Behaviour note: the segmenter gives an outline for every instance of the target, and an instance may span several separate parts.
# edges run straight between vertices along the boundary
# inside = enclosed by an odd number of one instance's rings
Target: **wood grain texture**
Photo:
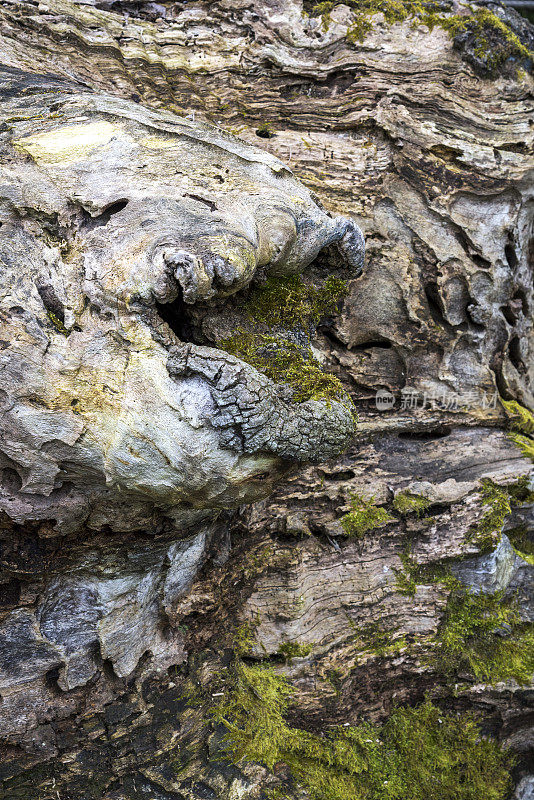
[[[1,798],[97,800],[262,798],[269,787],[303,799],[282,768],[273,776],[258,765],[233,765],[216,759],[218,740],[206,711],[223,685],[235,630],[248,621],[254,631],[251,659],[265,659],[296,688],[291,721],[315,732],[359,719],[384,720],[397,703],[416,704],[428,695],[446,711],[474,712],[486,732],[512,748],[519,758],[514,779],[526,789],[532,770],[532,689],[507,680],[490,687],[462,673],[455,688],[429,661],[448,601],[448,586],[429,578],[432,569],[452,568],[467,587],[518,597],[523,621],[532,621],[532,566],[514,552],[506,535],[486,551],[472,534],[484,517],[483,479],[504,487],[532,474],[532,464],[508,439],[506,417],[497,396],[533,407],[532,302],[534,127],[532,76],[510,65],[495,78],[482,77],[467,49],[440,27],[386,22],[379,13],[361,44],[346,38],[354,17],[347,5],[334,8],[328,30],[296,0],[232,0],[166,3],[2,0],[0,4],[0,57],[7,70],[27,70],[46,85],[77,82],[83,92],[111,95],[136,107],[140,115],[171,112],[227,131],[285,163],[327,213],[352,220],[365,232],[366,262],[334,318],[324,321],[313,340],[314,350],[352,396],[360,418],[355,440],[345,455],[299,470],[276,489],[260,472],[258,489],[267,499],[195,524],[181,540],[171,526],[148,523],[140,531],[96,526],[87,540],[70,531],[57,538],[50,515],[23,524],[0,521],[0,619],[9,656],[0,661]],[[355,494],[387,510],[392,520],[357,539],[346,539],[341,522]],[[522,503],[503,519],[509,538],[520,525],[532,537],[532,504]],[[402,491],[425,497],[429,504],[423,515],[398,513],[393,502]],[[220,197],[192,170],[190,192],[211,203]],[[284,659],[283,645],[312,646],[305,657]],[[386,640],[383,650],[361,637],[372,625]],[[378,389],[392,393],[394,407],[378,409],[374,398]],[[42,130],[42,119],[19,121],[27,138]],[[532,28],[508,13],[529,47]],[[420,568],[412,593],[404,593],[407,570]],[[11,138],[14,123],[8,119],[0,134]],[[153,179],[167,167],[161,158]],[[221,321],[210,322],[214,339]]]

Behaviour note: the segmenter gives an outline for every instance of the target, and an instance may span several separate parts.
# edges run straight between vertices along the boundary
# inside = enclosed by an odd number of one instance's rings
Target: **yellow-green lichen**
[[[340,523],[345,535],[353,537],[359,537],[369,531],[380,527],[395,520],[386,510],[374,504],[374,498],[366,499],[360,495],[356,493],[351,495],[350,502],[351,511],[340,518]]]
[[[57,331],[65,336],[69,335],[71,331],[65,327],[63,323],[56,314],[49,310],[47,310],[47,316],[54,327]]]
[[[435,648],[431,657],[432,664],[440,672],[452,677],[464,672],[471,674],[476,680],[491,683],[514,678],[518,683],[529,684],[534,672],[534,625],[522,623],[514,603],[504,599],[501,592],[490,594],[475,594],[463,589],[458,589],[449,596],[444,619],[438,631]]]
[[[313,646],[312,644],[303,645],[297,642],[284,642],[279,648],[278,652],[286,661],[290,661],[294,658],[305,658],[312,652]]]
[[[506,401],[501,399],[502,404],[508,417],[509,417],[512,430],[508,435],[510,440],[519,448],[524,456],[530,459],[534,462],[534,414],[526,408],[515,401]]]
[[[71,163],[85,159],[95,150],[108,144],[113,138],[125,131],[121,125],[103,121],[61,126],[52,130],[36,134],[13,141],[15,148],[29,154],[36,163],[57,163],[62,164]]]
[[[489,479],[483,479],[481,482],[482,486],[480,494],[482,505],[488,508],[481,520],[471,529],[467,538],[483,550],[494,548],[499,542],[504,521],[511,512],[511,501],[507,488],[499,486]]]
[[[373,17],[381,12],[387,25],[411,19],[413,26],[424,24],[431,30],[435,27],[440,27],[447,31],[453,39],[460,36],[467,40],[470,48],[466,47],[465,56],[475,67],[494,76],[508,59],[528,62],[534,56],[502,19],[487,8],[469,7],[469,13],[456,14],[443,12],[443,4],[434,0],[423,2],[419,0],[328,0],[324,2],[316,3],[305,2],[305,8],[313,16],[321,16],[324,29],[328,30],[331,20],[331,13],[334,8],[342,3],[353,11],[353,20],[347,31],[347,40],[354,44],[362,42],[373,27]]]
[[[270,770],[280,763],[286,764],[295,780],[313,800],[426,800],[433,798],[448,800],[504,800],[510,788],[509,756],[496,742],[482,738],[474,720],[468,716],[447,715],[428,701],[418,708],[397,708],[382,726],[365,723],[332,728],[320,736],[289,724],[285,718],[294,692],[290,684],[268,667],[244,665],[238,661],[222,702],[212,710],[213,719],[226,729],[223,741],[227,757],[234,763],[259,762]]]
[[[414,514],[419,517],[423,515],[426,510],[430,507],[431,503],[426,497],[406,491],[396,494],[392,504],[394,510],[403,516]]]

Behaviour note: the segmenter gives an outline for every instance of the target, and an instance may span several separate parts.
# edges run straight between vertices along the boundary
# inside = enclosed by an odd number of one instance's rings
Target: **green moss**
[[[386,509],[376,506],[373,502],[373,498],[367,500],[358,494],[352,494],[350,501],[351,511],[339,519],[345,535],[353,537],[359,537],[369,531],[380,527],[394,520],[389,514]]]
[[[508,492],[512,505],[520,505],[534,503],[534,492],[530,487],[530,475],[526,474],[518,478],[513,484],[509,484],[506,488]]]
[[[513,432],[509,434],[509,438],[520,450],[524,456],[534,462],[534,437],[528,437],[518,433]]]
[[[237,663],[233,683],[229,688],[222,703],[213,710],[213,719],[225,727],[224,745],[229,759],[234,762],[259,762],[272,771],[281,762],[288,766],[295,781],[315,800],[427,800],[431,798],[446,800],[504,800],[510,787],[508,767],[510,759],[496,742],[483,739],[473,719],[467,716],[448,716],[428,702],[416,708],[397,708],[383,726],[377,726],[362,722],[355,726],[335,727],[319,736],[288,724],[286,717],[293,691],[288,682],[267,667]]]
[[[292,388],[292,402],[300,403],[310,400],[325,401],[329,404],[334,399],[349,406],[349,400],[340,381],[334,376],[323,371],[313,356],[311,348],[304,349],[274,336],[248,332],[241,329],[234,334],[218,343],[219,347],[247,362],[276,383],[283,383]],[[355,410],[350,404],[351,413]]]
[[[527,529],[525,526],[520,526],[511,530],[507,530],[507,535],[515,551],[523,560],[532,565],[534,565],[534,541],[529,537]]]
[[[478,524],[471,529],[468,539],[484,550],[494,548],[499,542],[504,521],[511,512],[511,503],[507,488],[499,486],[489,479],[482,479],[481,500],[482,505],[489,508]]]
[[[485,8],[471,8],[470,15],[443,13],[441,4],[432,0],[345,0],[330,0],[315,4],[305,1],[305,8],[312,16],[321,16],[325,31],[329,28],[332,10],[342,2],[353,11],[353,21],[347,32],[347,38],[352,44],[362,42],[373,27],[372,17],[380,12],[388,25],[408,19],[413,20],[413,25],[424,24],[431,30],[437,25],[447,31],[453,38],[465,33],[470,39],[470,49],[478,63],[489,74],[495,75],[508,59],[521,60],[529,60],[534,56],[521,42],[508,26],[497,15]]]
[[[415,494],[408,492],[400,492],[396,494],[392,505],[395,510],[403,516],[411,514],[415,514],[419,517],[423,515],[425,511],[432,505],[428,499],[421,495]]]
[[[534,672],[534,625],[521,623],[517,609],[512,602],[503,600],[502,593],[488,594],[473,594],[463,588],[450,594],[444,619],[438,632],[435,649],[431,657],[432,665],[450,678],[462,672],[468,672],[478,681],[492,683],[513,678],[519,683],[528,684]]]
[[[402,565],[402,569],[394,569],[396,577],[396,587],[398,592],[405,596],[414,596],[417,589],[418,568],[406,552],[400,556]]]
[[[432,29],[432,23],[445,29],[454,37],[465,32],[473,38],[473,52],[491,74],[496,74],[501,66],[510,58],[529,60],[533,55],[522,43],[506,24],[496,15],[486,8],[473,8],[469,16],[459,15],[444,16],[437,14],[431,14],[423,17],[423,21]]]
[[[512,431],[509,435],[509,439],[520,449],[524,456],[534,462],[534,414],[526,408],[515,401],[500,400],[510,421]]]
[[[355,631],[353,639],[359,650],[368,651],[377,656],[384,657],[396,654],[407,646],[407,642],[405,636],[393,638],[393,631],[384,629],[380,623],[374,622],[355,629]]]
[[[303,658],[308,656],[312,652],[313,646],[312,644],[305,645],[295,642],[284,642],[279,648],[278,653],[283,656],[286,661],[290,661],[294,658]]]
[[[245,309],[251,320],[264,323],[271,327],[279,326],[286,329],[299,328],[307,329],[310,324],[316,325],[323,317],[334,312],[339,301],[347,292],[347,282],[332,276],[328,277],[322,287],[318,287],[304,283],[300,275],[281,278],[268,278],[266,282],[252,292],[245,305]]]
[[[338,378],[323,371],[313,354],[310,337],[312,329],[326,315],[333,312],[339,299],[346,291],[346,283],[332,276],[327,279],[321,288],[305,284],[299,275],[281,279],[269,278],[263,286],[253,290],[244,306],[245,312],[252,325],[252,330],[238,329],[233,335],[218,342],[219,347],[247,362],[275,382],[288,385],[292,390],[292,401],[298,403],[313,400],[329,402],[336,400],[345,405],[356,420],[354,407]],[[289,336],[289,332],[298,332],[298,344]]]
[[[255,635],[256,625],[249,621],[247,621],[240,626],[235,633],[233,644],[233,649],[237,656],[241,657],[250,653],[255,643]]]
[[[511,421],[512,428],[527,435],[534,436],[534,415],[526,408],[515,401],[506,401],[501,399],[501,402],[505,410],[507,415]]]

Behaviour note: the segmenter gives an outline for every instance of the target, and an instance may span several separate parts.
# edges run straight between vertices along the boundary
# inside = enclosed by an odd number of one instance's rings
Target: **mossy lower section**
[[[444,619],[438,632],[436,644],[430,660],[433,666],[450,677],[455,677],[466,671],[478,681],[492,684],[513,678],[520,684],[529,684],[534,673],[534,625],[522,623],[517,607],[512,601],[504,600],[501,592],[490,594],[473,594],[459,586],[449,598]]]
[[[533,55],[504,21],[487,8],[471,8],[469,13],[459,14],[443,13],[444,4],[433,0],[422,2],[418,0],[342,0],[353,11],[353,21],[347,32],[347,39],[354,43],[361,43],[372,29],[374,16],[380,12],[388,25],[410,19],[414,27],[422,23],[431,30],[437,26],[449,32],[457,48],[463,51],[464,57],[483,75],[496,76],[508,62],[515,68],[531,66]],[[329,27],[332,9],[341,4],[341,0],[328,0],[319,3],[305,2],[305,10],[313,16],[321,16],[325,30]]]
[[[317,323],[326,316],[334,312],[338,302],[346,291],[347,283],[331,275],[320,288],[305,283],[299,275],[279,279],[269,278],[264,285],[252,291],[244,304],[244,310],[248,323],[248,328],[241,327],[230,336],[218,342],[219,347],[247,362],[275,382],[290,386],[292,402],[299,403],[311,400],[330,402],[336,400],[346,404],[353,414],[353,407],[339,379],[323,370],[313,354],[311,346],[311,337]]]
[[[429,701],[416,708],[398,708],[382,726],[365,723],[332,728],[320,736],[291,725],[285,720],[293,692],[289,683],[268,667],[246,665],[237,661],[223,701],[212,710],[214,721],[224,726],[223,746],[228,758],[235,763],[258,762],[271,770],[282,763],[288,767],[294,780],[314,800],[427,800],[432,797],[441,800],[504,800],[510,788],[509,757],[496,742],[482,738],[472,717],[446,715]]]

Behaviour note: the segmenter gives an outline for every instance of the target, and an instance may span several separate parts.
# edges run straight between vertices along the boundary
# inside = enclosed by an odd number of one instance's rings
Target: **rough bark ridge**
[[[513,56],[492,68],[471,28],[458,35],[411,18],[392,24],[377,12],[362,43],[353,40],[354,10],[338,4],[325,20],[304,14],[300,2],[237,0],[216,3],[0,2],[0,16],[4,92],[1,257],[6,269],[25,253],[20,283],[2,281],[5,369],[0,398],[14,419],[1,441],[5,513],[0,522],[0,721],[2,798],[256,798],[282,787],[284,797],[305,797],[282,768],[274,776],[259,766],[227,763],[206,712],[224,683],[235,633],[247,622],[252,634],[247,657],[267,660],[297,688],[292,723],[311,731],[362,718],[381,721],[397,703],[419,703],[427,693],[445,710],[475,711],[484,729],[517,752],[517,797],[527,798],[533,766],[532,690],[509,678],[490,685],[464,667],[451,679],[433,657],[451,591],[445,568],[470,590],[516,597],[523,622],[534,621],[531,499],[528,423],[521,451],[510,439],[501,398],[532,408],[533,80]],[[290,404],[286,390],[216,347],[237,318],[250,280],[305,269],[314,279],[344,266],[359,270],[355,222],[366,235],[366,262],[334,317],[323,317],[312,350],[352,397],[360,417],[356,437],[348,452],[320,466],[304,466],[275,490],[273,483],[300,460],[317,462],[340,451],[353,423],[344,402]],[[144,419],[154,412],[147,439],[166,455],[143,473],[133,468],[139,443],[108,441],[108,420],[120,412]],[[94,126],[95,151],[65,166],[68,137],[45,138],[66,124]],[[133,387],[147,390],[143,408],[115,399],[117,364],[128,364]],[[224,167],[239,159],[228,194],[215,158],[198,137],[224,143]],[[176,408],[195,441],[180,462],[172,451]],[[77,295],[84,246],[90,252],[94,277],[88,305]],[[214,207],[230,258],[217,261],[212,242],[200,238],[213,224]],[[163,147],[186,131],[196,136],[193,149],[171,161]],[[532,48],[532,28],[510,11],[490,6]],[[133,281],[115,269],[110,287],[106,263],[131,264],[130,252],[145,271]],[[17,344],[29,356],[23,374],[8,373]],[[61,382],[61,407],[51,404],[45,373]],[[370,529],[346,536],[362,507]],[[109,405],[95,408],[91,365],[98,365],[97,396]],[[176,206],[193,221],[176,232]],[[19,431],[45,431],[35,448]],[[176,326],[160,314],[164,303],[174,305]],[[236,512],[216,510],[269,496]],[[148,187],[154,205],[139,212]],[[388,390],[381,408],[374,403],[377,390]],[[250,233],[270,227],[262,242]],[[288,219],[307,222],[291,232]],[[77,367],[66,356],[78,347]],[[18,386],[25,403],[12,404]]]

